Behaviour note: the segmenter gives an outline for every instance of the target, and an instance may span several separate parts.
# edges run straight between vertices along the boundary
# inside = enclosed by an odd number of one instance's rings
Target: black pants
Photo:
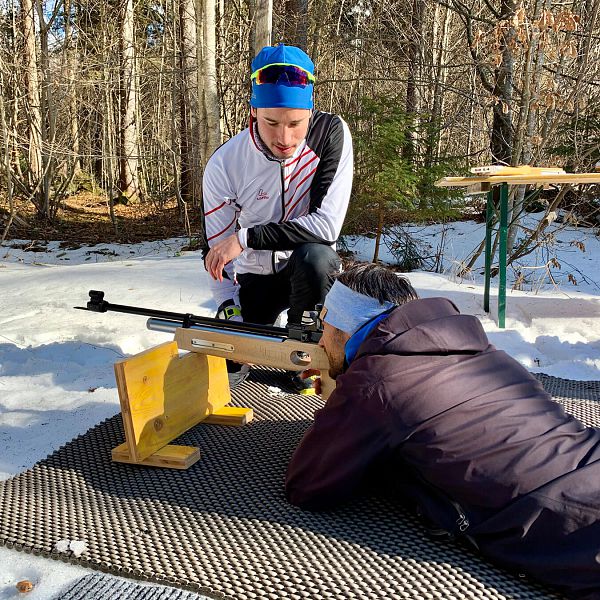
[[[238,274],[237,279],[240,286],[239,296],[242,315],[245,322],[264,324],[273,324],[282,311],[288,309],[288,323],[300,323],[304,310],[313,310],[316,304],[322,303],[332,284],[332,274],[339,270],[341,263],[340,258],[330,246],[307,242],[294,250],[286,266],[278,273],[269,275],[249,274]]]

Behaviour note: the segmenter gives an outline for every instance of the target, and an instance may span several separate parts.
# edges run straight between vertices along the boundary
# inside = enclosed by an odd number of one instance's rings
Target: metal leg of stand
[[[487,196],[486,221],[485,254],[485,276],[484,299],[484,311],[489,312],[490,308],[489,302],[490,296],[491,267],[492,259],[491,253],[492,243],[492,231],[494,208],[494,192],[497,188],[493,187],[488,191]]]
[[[500,227],[499,231],[500,235],[499,254],[499,279],[498,302],[498,328],[505,328],[506,298],[506,274],[507,252],[508,222],[508,184],[504,183],[500,187]]]

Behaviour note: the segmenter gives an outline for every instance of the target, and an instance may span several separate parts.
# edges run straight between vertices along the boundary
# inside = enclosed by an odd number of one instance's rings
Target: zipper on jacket
[[[463,535],[470,540],[470,536],[465,533],[470,526],[470,522],[461,505],[450,497],[445,492],[429,481],[414,468],[410,469],[418,481],[433,493],[434,497],[446,501],[456,511],[457,517],[455,521],[456,526],[454,531],[449,531],[448,533],[455,536],[458,535]],[[472,540],[471,541],[477,548],[477,544]]]
[[[470,524],[468,519],[461,509],[459,505],[453,503],[459,514],[459,516],[456,522],[458,528],[461,533],[463,533],[469,528]]]
[[[280,170],[281,192],[281,200],[282,214],[279,223],[283,222],[285,214],[285,194],[284,196],[285,188],[285,159],[280,162]],[[271,259],[272,265],[272,273],[276,274],[275,255],[275,251],[272,251],[272,255]]]
[[[285,188],[285,180],[284,176],[285,172],[285,160],[280,161],[280,169],[281,191],[281,198],[282,214],[279,223],[283,222],[285,215],[285,194],[284,196]]]
[[[443,492],[439,490],[444,496],[446,496],[451,505],[453,506],[457,513],[458,517],[455,522],[456,522],[456,526],[459,532],[462,534],[469,528],[470,524],[468,517],[465,514],[460,504],[448,496]],[[436,487],[432,483],[431,486]]]

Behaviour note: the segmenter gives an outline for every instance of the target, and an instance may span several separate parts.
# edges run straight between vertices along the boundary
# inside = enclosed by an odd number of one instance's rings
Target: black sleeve
[[[389,445],[388,422],[389,418],[380,395],[381,389],[377,386],[357,384],[356,380],[349,376],[346,383],[342,377],[338,378],[336,388],[328,400],[324,408],[316,412],[314,422],[307,431],[296,449],[288,466],[285,487],[286,496],[289,502],[306,509],[315,510],[325,509],[347,500],[353,491],[360,483],[372,464]]]

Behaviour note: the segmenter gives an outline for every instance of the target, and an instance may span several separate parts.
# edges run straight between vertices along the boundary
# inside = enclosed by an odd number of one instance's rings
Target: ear
[[[251,106],[250,108],[252,117],[255,119],[257,118],[257,110],[256,108]]]

